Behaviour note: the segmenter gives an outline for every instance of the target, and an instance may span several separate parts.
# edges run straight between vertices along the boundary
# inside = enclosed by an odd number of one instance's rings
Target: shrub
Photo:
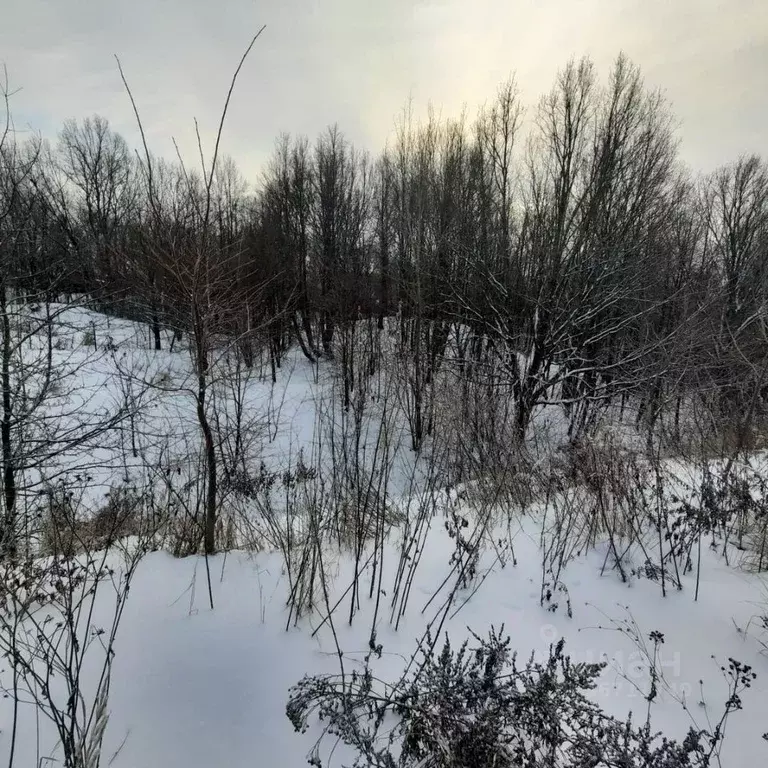
[[[69,558],[84,552],[93,552],[108,548],[121,538],[139,534],[141,530],[140,510],[142,501],[133,489],[126,487],[116,487],[107,494],[105,504],[92,513],[84,511],[73,491],[62,485],[47,489],[47,504],[44,510],[41,534],[41,553],[45,555],[56,555]]]
[[[41,554],[68,558],[72,557],[82,550],[82,528],[83,522],[78,517],[73,492],[62,486],[57,486],[47,490],[47,505],[42,516],[41,543]]]
[[[711,732],[692,729],[681,743],[652,732],[648,721],[636,728],[630,715],[626,722],[608,716],[585,693],[594,688],[604,664],[574,664],[565,653],[563,640],[550,647],[548,657],[542,664],[532,656],[521,666],[502,630],[482,639],[473,635],[478,645],[471,649],[467,642],[455,651],[447,640],[438,654],[428,640],[421,664],[396,685],[380,690],[369,666],[345,677],[329,676],[306,677],[292,689],[286,712],[297,731],[305,731],[313,714],[325,724],[324,734],[331,734],[356,750],[355,768],[475,768],[481,766],[507,768],[707,768],[716,757],[723,737],[725,718],[742,705],[738,694],[755,679],[751,669],[731,659],[727,672],[731,688],[724,715]],[[317,748],[309,762],[321,765]]]
[[[88,330],[83,332],[81,340],[81,346],[86,347],[95,347],[95,334],[92,330]]]

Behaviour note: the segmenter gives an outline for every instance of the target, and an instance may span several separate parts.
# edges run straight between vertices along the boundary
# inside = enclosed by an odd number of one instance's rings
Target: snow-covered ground
[[[522,657],[542,653],[561,636],[575,661],[609,661],[594,697],[607,712],[624,718],[631,709],[644,721],[651,676],[647,661],[630,635],[635,629],[646,642],[651,631],[661,632],[660,663],[665,682],[650,707],[652,726],[681,738],[692,723],[704,728],[720,716],[728,688],[720,668],[730,656],[753,666],[757,681],[743,696],[744,710],[729,718],[721,763],[726,766],[758,766],[768,762],[768,746],[761,736],[768,728],[768,665],[752,621],[768,604],[766,579],[726,563],[720,553],[703,547],[698,598],[694,601],[696,570],[682,577],[683,590],[670,589],[664,598],[657,582],[645,577],[639,559],[625,584],[614,570],[604,570],[607,543],[579,554],[562,571],[554,611],[542,606],[541,503],[490,526],[474,578],[450,598],[456,541],[445,528],[450,512],[474,521],[479,513],[469,497],[450,492],[435,507],[399,627],[392,620],[392,586],[405,536],[401,526],[389,531],[383,550],[382,588],[369,597],[371,565],[361,575],[360,607],[350,624],[350,586],[354,577],[354,555],[343,546],[327,550],[325,566],[329,590],[313,612],[293,621],[286,608],[290,587],[282,553],[271,551],[233,551],[205,560],[201,557],[175,558],[162,550],[147,554],[137,568],[117,636],[102,763],[120,768],[303,766],[320,730],[296,735],[284,711],[290,688],[305,674],[338,671],[340,650],[348,670],[363,664],[373,627],[383,654],[371,662],[379,680],[396,680],[427,629],[439,626],[457,644],[468,636],[468,628],[481,635],[503,624]],[[185,350],[150,352],[146,329],[80,309],[66,312],[60,364],[73,366],[71,389],[83,398],[75,410],[65,391],[57,407],[77,421],[77,411],[114,407],[131,395],[117,371],[130,371],[137,394],[140,382],[152,381],[134,428],[138,456],[134,456],[123,427],[56,459],[60,468],[80,466],[87,454],[94,498],[123,473],[136,480],[153,462],[170,466],[189,454],[188,444],[196,434],[191,374]],[[246,411],[259,434],[258,457],[278,471],[301,449],[311,455],[323,426],[318,403],[333,396],[334,379],[326,368],[315,369],[299,353],[289,355],[275,383],[255,376],[245,387]],[[15,766],[55,765],[60,758],[51,725],[20,700]],[[398,438],[394,502],[414,467],[405,439]],[[113,602],[108,584],[100,590],[91,624],[98,628],[110,624]],[[0,754],[8,754],[13,701],[12,695],[0,702]],[[108,336],[116,351],[96,354],[82,339],[89,328],[102,351]],[[0,683],[9,690],[8,664],[3,664]],[[339,747],[332,759],[341,765],[346,753]],[[327,757],[335,743],[327,740],[320,751]],[[337,606],[329,623],[326,606]],[[208,572],[214,607],[209,606]]]
[[[295,735],[284,711],[289,689],[306,673],[338,671],[335,642],[328,624],[312,637],[320,618],[309,618],[285,631],[287,585],[279,555],[234,552],[211,559],[215,610],[209,609],[203,560],[196,558],[175,559],[158,551],[145,557],[135,577],[117,640],[104,755],[120,768],[179,766],[301,766],[319,732]],[[599,577],[602,556],[597,552],[569,566],[566,576],[574,618],[538,607],[539,558],[535,535],[522,527],[515,538],[516,565],[496,566],[477,593],[447,621],[444,629],[457,643],[467,636],[467,626],[480,633],[503,624],[523,657],[532,651],[545,654],[548,645],[563,636],[574,661],[611,661],[594,696],[607,712],[623,717],[631,710],[644,720],[650,679],[648,667],[632,640],[614,629],[611,622],[634,621],[641,632],[662,631],[661,665],[670,689],[663,690],[651,710],[653,726],[681,738],[694,719],[702,727],[719,717],[728,690],[719,668],[730,655],[752,665],[759,677],[744,697],[744,709],[729,720],[722,765],[762,765],[765,757],[765,705],[768,700],[768,664],[753,638],[736,630],[746,626],[765,598],[758,579],[739,573],[708,554],[698,603],[693,601],[691,588],[661,598],[658,585],[642,578],[623,586],[614,576]],[[381,679],[395,680],[436,611],[435,603],[422,614],[423,607],[448,573],[452,541],[436,526],[415,583],[410,604],[398,631],[392,630],[385,610],[377,622],[377,641],[383,645],[383,655],[374,668]],[[360,664],[368,648],[374,601],[366,600],[350,628],[344,618],[346,605],[337,612],[335,630],[349,670]],[[35,765],[35,719],[29,710],[19,734],[18,765]],[[349,562],[339,561],[334,594],[343,594],[351,575]],[[96,627],[109,621],[111,604],[105,591],[102,616],[93,617]],[[686,699],[690,712],[685,712],[675,696]],[[461,593],[455,607],[461,606],[466,595]],[[7,723],[9,700],[2,711]]]

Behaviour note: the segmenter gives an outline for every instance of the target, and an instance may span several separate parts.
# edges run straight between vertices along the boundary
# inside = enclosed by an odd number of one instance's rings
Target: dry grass
[[[141,519],[141,500],[128,489],[117,488],[110,491],[105,504],[90,515],[80,509],[72,494],[64,490],[49,491],[48,505],[44,515],[41,533],[41,550],[43,554],[70,557],[86,552],[98,551],[106,548],[123,538],[141,534],[146,526]]]

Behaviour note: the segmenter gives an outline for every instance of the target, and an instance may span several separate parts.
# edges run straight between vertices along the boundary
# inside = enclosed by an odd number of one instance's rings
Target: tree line
[[[636,405],[638,421],[651,429],[670,408],[677,420],[695,402],[705,404],[711,419],[737,421],[761,412],[766,358],[765,302],[768,249],[768,168],[761,158],[748,154],[706,176],[691,171],[680,159],[673,115],[662,94],[645,86],[640,70],[622,55],[602,80],[590,59],[571,60],[534,107],[526,109],[514,79],[507,80],[474,118],[416,120],[405,109],[391,143],[375,157],[355,147],[335,125],[311,142],[305,137],[282,135],[258,184],[250,186],[231,158],[191,164],[154,157],[146,146],[134,153],[102,116],[67,121],[53,145],[36,138],[20,140],[7,122],[0,149],[0,299],[4,308],[10,296],[56,299],[78,295],[105,309],[147,322],[155,350],[188,336],[202,382],[216,338],[233,338],[246,365],[252,364],[255,346],[267,349],[274,373],[294,343],[311,362],[334,357],[342,370],[347,400],[361,371],[353,349],[356,334],[389,331],[408,374],[408,416],[415,450],[430,432],[435,380],[443,372],[502,391],[514,404],[514,435],[522,442],[538,405],[560,404],[574,436],[582,434],[604,407]]]

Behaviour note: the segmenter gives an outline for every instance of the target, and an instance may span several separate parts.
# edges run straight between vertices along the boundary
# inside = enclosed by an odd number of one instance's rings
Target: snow
[[[301,766],[318,733],[295,735],[284,711],[288,690],[304,673],[337,671],[336,647],[328,627],[311,637],[316,618],[285,631],[286,582],[278,556],[237,552],[211,558],[215,610],[208,608],[203,561],[198,558],[175,559],[160,552],[148,555],[138,569],[118,637],[110,698],[110,720],[103,754],[109,757],[125,742],[113,764],[120,768],[176,765],[194,768],[213,765]],[[650,678],[632,642],[617,632],[598,628],[627,617],[626,605],[646,635],[654,629],[666,634],[660,658],[674,693],[687,696],[693,718],[706,726],[706,716],[718,717],[727,690],[718,667],[730,655],[752,664],[759,674],[755,685],[744,698],[745,709],[729,720],[723,765],[758,765],[764,757],[764,705],[768,698],[768,665],[752,639],[737,632],[734,625],[745,626],[763,597],[759,581],[724,566],[714,556],[705,569],[700,599],[693,603],[691,589],[661,598],[657,584],[639,579],[626,586],[611,577],[599,578],[600,554],[573,563],[566,576],[575,618],[538,607],[538,554],[534,534],[523,529],[515,539],[518,564],[495,569],[474,596],[445,627],[457,644],[471,628],[480,633],[490,626],[504,625],[522,655],[544,651],[562,635],[574,661],[612,660],[595,695],[606,711],[623,716],[631,709],[644,719],[646,703],[639,692],[616,672],[621,669],[645,692]],[[435,528],[435,541],[420,569],[407,616],[396,633],[384,618],[378,623],[377,639],[385,650],[375,669],[381,679],[395,680],[433,613],[420,610],[446,574],[451,541]],[[360,662],[367,649],[373,607],[367,602],[350,629],[338,614],[336,631],[349,668]],[[653,724],[673,735],[683,736],[691,720],[669,693],[664,691],[652,708]],[[349,563],[340,563],[336,592],[347,586]],[[17,764],[33,765],[29,751]],[[706,707],[699,706],[702,679]]]
[[[234,551],[205,560],[199,556],[179,559],[160,551],[147,554],[138,566],[117,636],[102,764],[125,768],[302,766],[321,731],[295,734],[284,711],[289,689],[305,674],[338,671],[337,640],[349,669],[363,662],[373,626],[384,653],[372,662],[378,679],[396,680],[429,626],[439,626],[440,612],[451,585],[439,589],[451,572],[456,541],[446,533],[444,511],[452,509],[473,519],[472,501],[455,495],[439,504],[441,511],[431,522],[405,613],[396,631],[390,619],[392,589],[403,533],[395,527],[387,536],[379,611],[368,597],[370,570],[363,572],[360,609],[349,626],[349,588],[354,568],[351,552],[343,549],[326,552],[330,606],[346,594],[330,622],[322,624],[325,606],[287,626],[289,585],[281,553]],[[702,728],[719,717],[728,689],[719,668],[732,656],[753,666],[758,680],[743,697],[745,709],[729,718],[722,760],[725,766],[765,764],[768,748],[761,735],[767,730],[768,662],[749,623],[768,603],[768,587],[763,576],[748,573],[708,548],[703,551],[698,601],[694,600],[695,572],[683,577],[683,590],[670,589],[664,598],[658,583],[634,574],[626,584],[610,569],[601,575],[606,552],[602,545],[573,559],[561,574],[573,615],[568,618],[565,593],[556,595],[559,606],[554,612],[539,605],[542,559],[539,545],[542,510],[536,505],[489,531],[489,539],[508,538],[513,546],[500,560],[493,547],[485,547],[473,583],[458,591],[442,628],[456,644],[468,636],[468,627],[479,634],[503,624],[521,655],[541,654],[561,636],[575,661],[610,660],[594,695],[607,712],[623,717],[631,710],[644,721],[650,673],[634,642],[615,625],[628,620],[647,641],[650,631],[662,632],[661,667],[668,684],[651,706],[652,725],[680,738],[694,720]],[[96,499],[121,471],[135,477],[146,471],[147,459],[172,465],[187,454],[186,440],[194,440],[194,407],[184,390],[191,375],[183,349],[154,353],[144,331],[131,323],[80,309],[64,312],[72,348],[58,352],[61,365],[70,364],[78,379],[58,406],[71,415],[73,402],[99,409],[121,400],[114,354],[97,354],[76,343],[86,328],[94,329],[98,340],[108,335],[124,354],[119,363],[141,381],[165,373],[169,385],[150,392],[137,429],[141,458],[126,458],[125,433],[110,434],[59,460],[61,468],[78,466],[84,450],[89,456],[90,491]],[[314,367],[292,352],[274,384],[257,376],[247,386],[247,407],[261,427],[257,458],[279,469],[301,448],[311,454],[324,427],[316,405],[333,395],[333,379],[326,367]],[[36,719],[33,705],[22,703],[15,766],[32,766],[57,751],[50,723]],[[415,468],[403,437],[394,487],[402,495]],[[115,606],[107,587],[99,591],[92,626],[108,626]],[[12,696],[0,702],[0,756],[8,753]],[[86,673],[85,689],[95,691],[95,666]],[[3,664],[0,683],[8,689],[8,671]],[[209,570],[214,608],[210,609],[207,580]],[[321,752],[327,756],[335,745],[324,741]],[[340,766],[344,752],[339,746],[333,757]],[[121,558],[110,555],[119,572]]]

